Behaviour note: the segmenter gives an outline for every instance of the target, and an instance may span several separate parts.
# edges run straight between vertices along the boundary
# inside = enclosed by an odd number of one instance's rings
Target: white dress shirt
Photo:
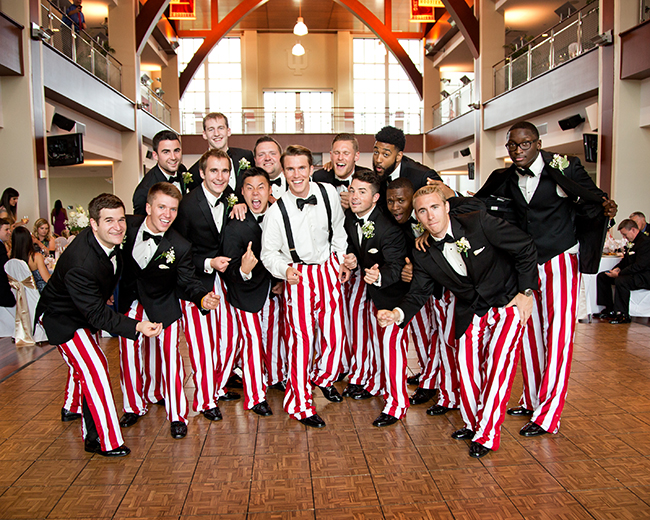
[[[169,175],[165,172],[163,172],[164,177],[165,175],[166,182],[168,182],[172,184],[176,187],[183,193],[180,183],[180,182],[171,180],[173,177]],[[178,175],[178,172],[176,172],[176,175]]]
[[[207,201],[210,208],[215,225],[219,233],[222,232],[224,216],[224,203],[223,199],[215,208],[215,204],[218,199],[211,193],[210,193],[202,182],[201,187],[204,192]],[[204,264],[204,273],[211,274],[214,270],[210,264],[211,260],[210,258],[206,258]]]
[[[362,244],[363,239],[363,235],[362,226],[368,222],[368,219],[371,214],[376,206],[375,204],[363,217],[356,215],[358,218],[363,220],[363,223],[357,222],[356,226],[359,240],[359,244]],[[378,287],[381,287],[381,272],[380,272],[377,280],[372,284]],[[361,276],[365,276],[365,271],[362,270],[364,268],[359,268],[362,269]]]
[[[109,258],[113,266],[113,270],[115,274],[117,267],[117,260],[116,256],[110,257],[111,253],[112,253],[116,246],[112,248],[107,248],[98,240],[96,236],[95,237],[99,245]]]
[[[392,181],[395,180],[400,177],[401,167],[401,162],[398,164],[397,164],[393,172],[392,172],[389,177],[391,182]]]
[[[279,199],[287,190],[287,184],[286,179],[282,173],[280,173],[279,177],[274,180],[281,179],[281,186],[274,185],[276,184],[271,184],[271,194],[275,199]]]
[[[158,247],[156,243],[153,239],[143,240],[143,234],[145,230],[152,235],[163,237],[164,233],[155,233],[146,226],[146,219],[145,219],[139,229],[136,236],[132,253],[133,258],[137,262],[141,269],[145,269],[146,267],[153,257]]]
[[[443,255],[454,271],[461,276],[467,276],[467,268],[465,262],[462,257],[462,255],[458,250],[456,243],[445,243],[442,252]],[[451,222],[449,222],[446,234],[449,234],[452,238],[456,238],[453,234],[451,226]],[[433,241],[439,242],[442,238],[431,237],[435,240]]]
[[[241,276],[244,281],[248,281],[253,278],[252,277],[252,270],[251,272],[247,274],[242,271],[241,266],[239,270]],[[252,215],[257,219],[260,217],[265,217],[266,213],[267,212],[259,213],[257,214],[251,211]],[[259,221],[258,223],[263,230],[264,223],[266,221],[264,220],[260,223]]]

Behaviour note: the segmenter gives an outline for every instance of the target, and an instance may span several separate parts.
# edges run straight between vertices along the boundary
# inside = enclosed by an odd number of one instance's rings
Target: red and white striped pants
[[[499,448],[501,427],[510,395],[516,369],[520,338],[522,331],[518,308],[514,307],[491,308],[482,318],[475,315],[465,334],[458,340],[458,360],[461,388],[461,412],[466,428],[476,432],[472,440],[494,451]]]
[[[109,451],[120,447],[124,442],[120,429],[116,407],[111,387],[107,360],[99,345],[97,338],[87,329],[78,329],[72,339],[58,347],[63,356],[72,366],[74,371],[73,380],[78,381],[80,385],[82,398],[86,401],[98,434],[98,438],[103,451]],[[85,416],[82,425],[82,433],[85,439],[87,433],[85,423]]]
[[[421,374],[424,372],[430,361],[430,356],[433,356],[435,345],[437,341],[437,330],[433,315],[433,304],[434,298],[431,297],[409,323],[408,328],[417,356]],[[423,386],[421,376],[419,386],[423,388],[433,388],[433,386]]]
[[[353,271],[348,281],[342,285],[344,308],[345,331],[347,339],[346,346],[348,347],[342,352],[341,363],[341,369],[342,373],[352,374],[352,369],[351,365],[354,354],[355,337],[354,330],[356,317],[355,296],[358,289],[358,283],[363,280],[358,276],[357,272]]]
[[[349,383],[366,387],[369,382],[373,364],[374,351],[372,347],[370,321],[370,302],[367,298],[366,284],[358,272],[343,286],[347,288],[349,299],[345,302],[349,317],[348,326],[348,342],[351,355],[349,369]]]
[[[264,333],[262,323],[263,310],[257,313],[251,313],[235,308],[235,314],[240,332],[241,340],[240,344],[241,348],[237,357],[241,360],[242,377],[244,394],[244,408],[248,410],[265,400],[267,387],[265,379],[263,360],[264,342]],[[266,300],[264,308],[268,311],[270,299]]]
[[[81,384],[75,377],[75,372],[73,364],[68,358],[64,351],[60,349],[60,352],[65,362],[68,367],[68,371],[64,396],[64,401],[63,408],[73,413],[82,413],[82,405]]]
[[[284,318],[285,315],[284,310],[285,303],[284,294],[269,297],[261,312],[261,320],[263,339],[264,362],[266,367],[267,381],[268,386],[287,380],[287,352],[284,329],[285,325]],[[244,334],[243,330],[240,330],[240,334]]]
[[[151,374],[147,372],[146,360],[153,349],[161,362],[162,383],[167,419],[172,422],[177,421],[187,422],[188,408],[187,399],[183,389],[184,375],[183,361],[180,352],[180,319],[165,328],[158,337],[152,338],[141,336],[136,341],[120,337],[120,379],[123,396],[123,406],[125,412],[143,415],[147,412],[144,381],[151,378]],[[146,313],[140,302],[135,300],[126,315],[139,321],[148,320]]]
[[[215,398],[217,399],[226,394],[226,384],[233,370],[240,339],[235,308],[227,302],[226,297],[227,291],[224,283],[221,277],[217,275],[215,279],[214,292],[221,297],[219,305],[215,311],[218,333],[215,381]]]
[[[573,254],[563,253],[538,266],[540,291],[535,294],[536,299],[531,318],[522,337],[522,366],[524,386],[520,403],[527,409],[535,411],[530,419],[548,432],[557,433],[568,389],[576,324],[580,278],[577,255]]]
[[[285,282],[288,365],[289,377],[284,402],[284,410],[297,420],[316,414],[313,404],[310,380],[318,386],[330,386],[337,378],[340,370],[341,356],[345,343],[342,289],[338,278],[340,266],[338,257],[334,252],[327,261],[320,265],[290,264],[302,274],[299,284],[292,285]],[[320,344],[320,349],[315,348],[317,339]]]

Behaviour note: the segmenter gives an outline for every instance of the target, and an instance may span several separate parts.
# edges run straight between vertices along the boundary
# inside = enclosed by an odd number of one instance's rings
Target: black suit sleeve
[[[601,198],[608,196],[601,190],[595,184],[584,168],[579,159],[575,158],[570,158],[570,168],[566,171],[565,175],[570,179],[589,191]],[[586,204],[581,204],[581,210],[584,215],[589,218],[595,218],[603,215],[603,210],[602,205],[594,203],[590,203]]]
[[[401,280],[401,272],[405,264],[405,259],[407,254],[406,243],[402,230],[396,226],[391,225],[382,238],[381,252],[384,260],[384,265],[380,268],[381,278],[381,287],[385,288]]]
[[[192,261],[192,249],[188,248],[183,255],[178,258],[177,271],[177,286],[182,288],[184,292],[197,307],[201,310],[201,300],[207,294],[202,284],[196,276],[194,267]]]
[[[398,307],[404,312],[404,319],[400,326],[401,328],[405,328],[411,320],[419,311],[434,292],[436,288],[436,282],[425,268],[426,256],[430,253],[413,250],[413,276],[409,290]]]
[[[633,263],[629,257],[629,253],[617,266],[621,269],[620,274],[626,276],[638,274],[649,273],[650,271],[650,240],[647,239],[643,241],[642,246],[638,248],[634,248],[634,254],[635,258]]]
[[[233,222],[226,226],[224,230],[223,255],[231,259],[224,274],[227,279],[236,282],[244,282],[240,273],[241,261],[242,257],[245,253],[247,248],[247,241],[244,245],[245,236],[241,233],[237,233],[235,228],[241,228]]]
[[[146,216],[146,204],[149,187],[148,178],[146,174],[145,176],[136,188],[134,192],[132,201],[133,203],[133,214],[136,215]]]

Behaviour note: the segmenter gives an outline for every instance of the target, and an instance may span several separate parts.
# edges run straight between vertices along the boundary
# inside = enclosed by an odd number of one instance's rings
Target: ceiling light
[[[301,56],[305,54],[305,50],[303,46],[302,46],[300,42],[298,42],[293,46],[292,50],[292,54],[295,56]]]
[[[293,33],[298,36],[304,36],[308,33],[308,29],[304,22],[303,17],[299,16],[293,30]]]

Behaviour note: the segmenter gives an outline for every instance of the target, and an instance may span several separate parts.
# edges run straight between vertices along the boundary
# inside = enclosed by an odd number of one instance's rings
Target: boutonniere
[[[418,224],[412,224],[412,228],[414,233],[416,237],[417,238],[423,234],[425,230],[424,231],[424,227],[421,222],[416,223]]]
[[[372,248],[368,250],[368,253],[371,254],[378,254],[378,249],[374,248]]]
[[[238,171],[239,171],[251,168],[251,163],[245,158],[241,158],[238,165]]]
[[[559,154],[554,154],[552,162],[551,160],[550,166],[554,168],[559,170],[560,172],[564,173],[564,169],[568,167],[570,163],[566,155],[561,157]]]
[[[463,253],[467,256],[468,252],[471,247],[471,246],[468,240],[464,237],[463,237],[458,240],[455,243],[458,252],[462,254]]]
[[[627,242],[625,245],[627,254],[630,255],[635,254],[635,252],[631,250],[634,247],[634,243],[631,242]]]
[[[166,264],[172,264],[175,260],[175,252],[173,247],[172,246],[169,250],[162,253],[155,259],[157,260],[164,257]],[[168,268],[167,266],[163,267],[163,265],[160,265],[159,268]]]
[[[369,239],[373,238],[375,234],[375,229],[374,222],[369,220],[361,227],[362,233],[364,238]]]
[[[193,181],[193,177],[191,172],[187,171],[185,173],[184,171],[182,175],[183,177],[183,182],[185,185],[189,184]]]
[[[234,194],[230,194],[227,198],[228,209],[231,209],[238,201],[238,197]]]

